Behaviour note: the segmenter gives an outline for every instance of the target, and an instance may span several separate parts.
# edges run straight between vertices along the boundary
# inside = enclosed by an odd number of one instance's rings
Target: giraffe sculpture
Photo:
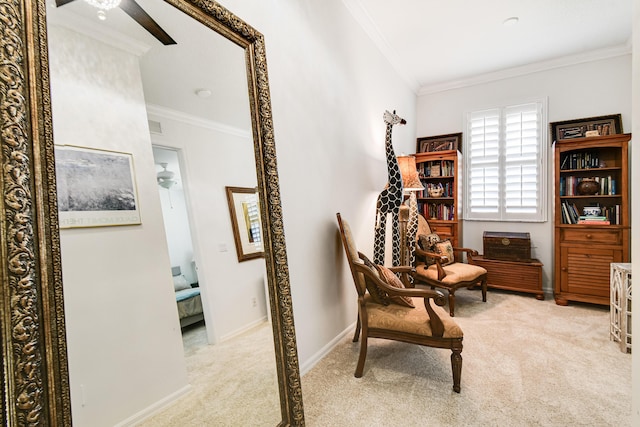
[[[392,227],[393,251],[392,265],[396,266],[400,264],[400,233],[398,217],[399,208],[403,200],[403,186],[402,177],[396,156],[393,149],[392,142],[392,126],[398,124],[405,125],[406,121],[394,113],[387,112],[386,110],[383,117],[386,124],[386,135],[385,140],[386,160],[388,171],[388,182],[384,190],[378,195],[376,207],[375,235],[374,240],[374,262],[379,265],[384,265],[387,215],[391,213]]]

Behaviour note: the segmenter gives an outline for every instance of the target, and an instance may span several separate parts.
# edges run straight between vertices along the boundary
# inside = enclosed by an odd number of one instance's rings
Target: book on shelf
[[[571,204],[565,201],[561,202],[562,220],[562,224],[577,224],[579,220],[580,215],[579,215],[577,206],[575,204]]]
[[[578,221],[578,224],[598,225],[610,225],[610,221],[606,219],[602,220],[596,220],[588,219],[582,220],[582,219]]]
[[[579,220],[590,221],[600,221],[607,220],[609,219],[605,216],[585,215],[581,216],[579,216]]]
[[[578,223],[579,224],[602,225],[610,225],[610,221],[608,217],[600,215],[601,216],[591,215],[586,216],[582,215],[584,216],[579,216]]]
[[[559,180],[559,189],[560,197],[571,196],[579,196],[577,189],[578,184],[585,178],[581,177],[570,175],[568,176],[561,176]],[[616,195],[616,181],[614,177],[610,175],[606,176],[594,177],[595,181],[599,183],[600,189],[598,193],[600,195]]]
[[[580,169],[588,169],[595,168],[599,167],[599,156],[597,151],[584,151],[582,152],[565,154],[562,159],[560,168],[561,170]]]

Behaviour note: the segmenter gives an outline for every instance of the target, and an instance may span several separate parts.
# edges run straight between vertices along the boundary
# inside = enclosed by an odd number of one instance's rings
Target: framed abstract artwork
[[[461,150],[462,146],[462,133],[452,133],[454,134],[439,135],[437,136],[421,137],[417,139],[416,153],[440,151]]]
[[[570,139],[594,136],[601,136],[619,134],[623,133],[621,114],[593,117],[550,123],[551,140],[552,142],[560,140]]]
[[[55,158],[57,186],[57,196],[60,228],[70,228],[133,225],[141,224],[141,221],[132,154],[105,150],[58,144],[55,148]]]

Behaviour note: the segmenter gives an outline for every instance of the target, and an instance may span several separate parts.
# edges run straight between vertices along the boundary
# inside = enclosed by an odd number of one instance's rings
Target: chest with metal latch
[[[531,259],[531,244],[530,233],[526,232],[499,232],[485,231],[483,234],[483,252],[484,258],[489,259],[511,261],[518,261],[529,262]]]

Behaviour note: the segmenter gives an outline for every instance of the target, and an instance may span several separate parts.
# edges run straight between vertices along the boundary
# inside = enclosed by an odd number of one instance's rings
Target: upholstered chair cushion
[[[424,300],[421,298],[412,298],[415,309],[396,304],[391,304],[387,306],[375,303],[369,296],[366,296],[367,305],[368,327],[373,329],[377,328],[425,336],[433,336],[428,314],[424,305]],[[440,307],[432,304],[434,310],[443,322],[444,330],[443,338],[459,338],[463,337],[462,329],[446,311]]]
[[[433,252],[437,253],[440,255],[447,257],[447,261],[441,263],[442,266],[451,264],[455,262],[454,251],[451,243],[449,239],[435,243]]]
[[[479,266],[465,263],[453,263],[443,267],[446,275],[441,281],[443,284],[454,285],[458,283],[474,280],[487,272],[486,269]],[[438,280],[438,272],[437,267],[435,264],[428,267],[424,266],[420,266],[416,268],[416,274],[432,280]]]
[[[390,286],[397,288],[404,289],[405,287],[401,280],[390,270],[386,266],[376,265],[377,269],[380,276],[382,280]],[[414,308],[414,305],[411,297],[406,297],[395,295],[387,295],[390,303],[397,304],[409,307]]]

